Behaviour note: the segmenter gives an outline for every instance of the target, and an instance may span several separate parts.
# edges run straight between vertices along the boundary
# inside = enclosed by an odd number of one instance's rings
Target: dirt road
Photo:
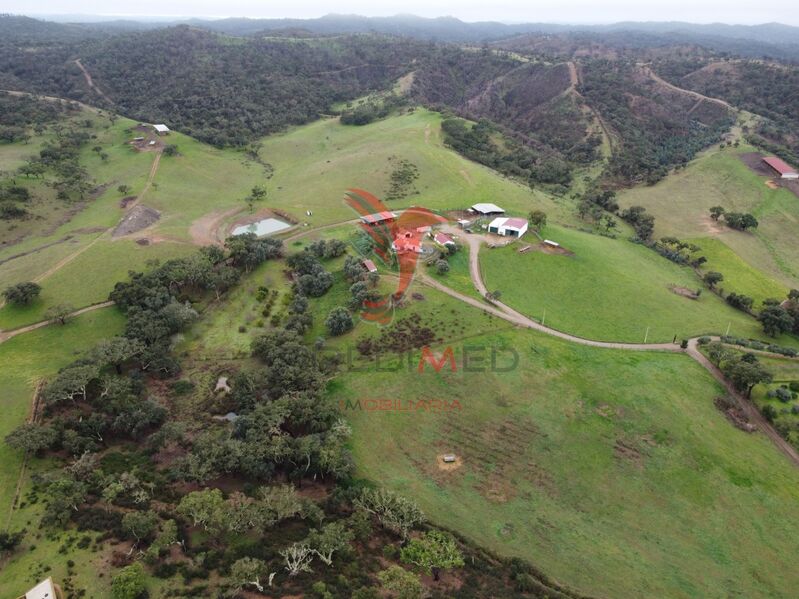
[[[15,329],[4,331],[0,331],[0,343],[3,343],[16,336],[25,333],[53,324],[56,320],[45,320]],[[90,305],[70,313],[69,318],[75,317],[83,314],[114,305],[114,301],[106,301],[101,303]]]
[[[112,105],[115,103],[97,86],[94,83],[90,73],[84,66],[81,62],[80,59],[76,59],[74,62],[79,68],[82,72],[88,87],[96,93],[107,102]]]
[[[96,238],[86,245],[71,254],[67,256],[45,271],[32,279],[33,282],[38,283],[50,276],[68,264],[80,255],[93,246],[109,231],[105,231],[96,237]]]
[[[689,89],[681,88],[663,79],[658,75],[648,66],[642,66],[643,70],[648,74],[648,76],[658,83],[670,89],[693,97],[698,100],[706,101],[718,104],[734,112],[738,111],[737,109],[724,100],[707,96]],[[695,106],[690,110],[692,111],[697,107]]]

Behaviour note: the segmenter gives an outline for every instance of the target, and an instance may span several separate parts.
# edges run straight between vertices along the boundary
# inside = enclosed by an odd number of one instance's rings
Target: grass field
[[[438,274],[434,265],[425,270],[430,276],[453,289],[467,295],[479,297],[479,294],[476,290],[472,282],[469,267],[469,263],[470,249],[468,244],[462,244],[456,253],[447,258],[450,268],[448,272],[442,275]],[[418,268],[424,268],[423,265]]]
[[[725,333],[729,324],[731,334],[746,337],[763,337],[761,328],[754,319],[726,305],[720,298],[706,291],[695,301],[671,292],[669,286],[675,285],[694,290],[703,286],[691,270],[675,265],[643,246],[621,239],[613,239],[549,225],[544,233],[572,252],[574,256],[556,255],[534,252],[519,254],[514,246],[482,251],[480,255],[481,269],[488,289],[501,291],[503,302],[540,321],[546,309],[545,325],[590,339],[636,342],[661,342],[704,334]],[[780,342],[792,343],[786,335]]]
[[[692,239],[692,242],[702,248],[699,254],[707,258],[707,262],[702,266],[703,272],[712,271],[721,272],[725,277],[720,286],[726,293],[733,292],[751,297],[755,300],[755,309],[760,309],[763,299],[772,298],[784,299],[787,295],[788,288],[755,268],[741,258],[720,239],[710,238]]]
[[[685,169],[677,172],[652,187],[639,187],[619,193],[620,206],[641,205],[656,217],[655,236],[673,235],[683,239],[714,237],[721,240],[752,267],[787,287],[799,287],[799,244],[790,242],[799,235],[799,198],[786,189],[771,189],[765,185],[767,179],[751,171],[737,156],[741,153],[755,151],[751,146],[742,145],[739,149],[712,150],[702,154]],[[752,212],[760,223],[755,233],[742,233],[713,222],[709,217],[709,208],[719,204],[729,211]]]
[[[355,187],[367,190],[382,198],[388,189],[392,167],[388,159],[392,156],[412,162],[419,168],[419,178],[414,184],[420,194],[389,203],[391,208],[401,208],[416,204],[433,209],[454,209],[465,208],[477,202],[495,201],[509,211],[525,214],[535,207],[545,209],[551,217],[571,218],[570,212],[541,192],[531,190],[461,156],[443,147],[440,131],[441,115],[420,108],[411,113],[386,119],[364,126],[343,126],[335,119],[322,120],[280,135],[265,138],[260,156],[275,167],[275,174],[269,185],[271,196],[267,203],[291,212],[314,225],[350,219],[358,216],[343,202],[345,190]],[[311,218],[304,216],[306,209],[314,212]]]
[[[684,356],[599,350],[567,344],[541,335],[520,331],[488,334],[468,340],[471,346],[514,348],[519,354],[519,367],[511,372],[413,371],[348,373],[334,381],[331,392],[338,401],[389,398],[397,400],[458,399],[462,409],[443,413],[346,410],[354,429],[352,448],[361,475],[416,499],[434,522],[453,529],[501,554],[525,557],[551,576],[596,597],[793,597],[799,577],[792,565],[798,525],[793,517],[799,496],[799,473],[762,435],[748,435],[732,427],[711,403],[721,388],[697,365]],[[460,457],[460,468],[441,470],[436,457],[451,452]]]

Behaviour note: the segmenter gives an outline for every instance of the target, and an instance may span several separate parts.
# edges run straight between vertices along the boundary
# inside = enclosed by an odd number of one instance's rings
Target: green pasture
[[[759,308],[763,300],[770,298],[776,298],[783,299],[787,296],[788,288],[784,285],[759,271],[741,258],[720,239],[714,238],[691,239],[691,242],[699,246],[702,250],[697,254],[706,257],[707,261],[702,267],[702,272],[713,271],[721,272],[725,277],[720,286],[726,293],[734,292],[752,297],[755,301],[755,309]]]
[[[799,198],[787,189],[770,189],[766,184],[767,178],[756,174],[738,158],[741,153],[755,151],[751,146],[743,145],[738,149],[711,150],[690,163],[687,168],[675,172],[654,186],[639,187],[622,192],[618,198],[621,206],[642,205],[655,216],[655,236],[673,235],[683,239],[714,237],[720,239],[752,267],[786,286],[799,287],[799,244],[795,243],[799,230]],[[709,216],[709,207],[720,205],[729,211],[750,212],[759,220],[759,227],[753,232],[739,232],[713,221]]]
[[[693,291],[704,286],[690,269],[673,264],[646,247],[621,239],[613,239],[549,225],[544,234],[575,255],[556,255],[535,251],[519,254],[515,245],[481,251],[480,260],[484,280],[488,289],[501,291],[502,302],[554,328],[590,339],[632,342],[663,342],[705,334],[724,334],[729,326],[730,334],[750,338],[763,337],[761,328],[755,319],[728,306],[722,299],[705,290],[696,301],[675,293],[669,288],[676,285]],[[779,342],[786,344],[794,342],[785,335]]]
[[[799,578],[792,561],[798,527],[793,516],[799,501],[799,473],[764,436],[736,430],[712,404],[721,387],[698,365],[683,355],[613,351],[574,345],[528,331],[494,332],[469,339],[470,371],[463,368],[464,347],[454,343],[458,372],[409,369],[344,373],[333,382],[330,392],[353,426],[352,449],[360,475],[417,500],[433,522],[452,529],[498,553],[526,558],[552,577],[595,597],[725,598],[736,595],[751,598],[794,597]],[[457,400],[461,407],[447,412],[357,410],[357,401],[388,398],[394,400]],[[506,366],[510,349],[519,355],[518,367],[510,372],[491,372],[490,348],[498,348],[498,366]],[[444,471],[439,458],[444,452],[457,454],[460,467]]]

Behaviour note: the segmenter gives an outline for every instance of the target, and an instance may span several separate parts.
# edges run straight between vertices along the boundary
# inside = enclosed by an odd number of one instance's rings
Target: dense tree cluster
[[[340,116],[340,122],[345,125],[351,125],[362,126],[384,118],[400,107],[407,104],[407,99],[401,96],[394,94],[390,94],[382,98],[370,99],[355,106],[344,110]]]
[[[632,225],[635,230],[638,239],[645,242],[651,239],[652,234],[654,231],[654,224],[655,220],[653,215],[647,213],[645,208],[640,206],[632,206],[620,212],[620,215],[622,219]]]
[[[729,349],[720,342],[715,341],[708,344],[706,350],[710,360],[721,369],[727,379],[731,381],[735,388],[749,396],[754,386],[761,383],[769,383],[773,379],[772,375],[759,361],[756,355],[752,353],[742,353]]]
[[[652,85],[645,73],[632,61],[595,59],[586,62],[582,67],[583,78],[580,90],[593,108],[597,109],[620,140],[620,147],[615,149],[608,168],[608,176],[613,180],[626,184],[645,182],[651,184],[663,178],[670,168],[687,163],[698,151],[719,140],[733,122],[726,109],[716,104],[706,103],[691,111],[696,100],[679,92],[671,92]]]
[[[32,129],[36,133],[42,133],[46,126],[55,122],[67,115],[79,111],[78,105],[68,102],[56,102],[38,99],[34,97],[13,95],[0,91],[0,142],[11,142],[28,141]]]
[[[80,40],[41,48],[35,55],[15,45],[0,46],[0,84],[99,103],[104,101],[86,87],[72,57],[79,56],[97,84],[114,102],[116,111],[150,122],[164,122],[176,129],[213,144],[243,146],[256,137],[318,118],[334,102],[349,100],[386,87],[409,70],[411,62],[423,48],[421,43],[395,38],[371,36],[343,36],[320,40],[285,39],[254,37],[231,43],[227,38],[194,27],[180,26],[136,33],[124,33],[99,39]]]
[[[543,183],[566,185],[571,181],[571,168],[567,162],[553,154],[548,156],[510,139],[505,139],[502,145],[495,141],[498,131],[490,122],[483,120],[473,125],[459,118],[448,118],[441,123],[445,142],[467,158],[488,166],[504,174],[522,179],[530,184]]]
[[[791,162],[799,162],[799,105],[799,97],[796,93],[799,83],[799,68],[794,64],[772,63],[760,60],[744,60],[726,61],[720,68],[704,69],[708,61],[689,61],[682,59],[673,59],[663,62],[657,69],[677,85],[695,90],[706,95],[723,99],[738,107],[766,117],[758,122],[754,130],[750,131],[749,141],[762,146]]]

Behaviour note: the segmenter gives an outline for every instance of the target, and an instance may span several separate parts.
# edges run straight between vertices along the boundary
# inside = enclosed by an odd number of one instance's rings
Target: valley
[[[117,597],[124,577],[133,576],[149,596],[440,597],[791,597],[799,581],[791,562],[798,531],[791,516],[799,503],[799,249],[799,196],[758,165],[774,148],[764,143],[764,122],[788,117],[757,113],[758,102],[703,83],[675,55],[633,62],[552,50],[558,40],[511,39],[491,49],[375,35],[240,38],[182,25],[43,45],[40,64],[21,57],[17,42],[0,46],[0,85],[20,93],[1,94],[0,189],[4,216],[0,222],[0,353],[4,365],[0,459],[0,501],[5,545],[0,550],[0,588],[16,597],[47,576],[63,583],[67,597]],[[174,70],[174,102],[136,69],[160,59]],[[272,105],[248,93],[233,99],[247,77],[229,65],[261,65],[275,61],[253,85]],[[425,543],[444,544],[449,556],[422,567],[411,553]],[[232,231],[267,219],[280,226],[261,235]],[[353,193],[381,220],[371,227],[353,205]],[[520,237],[500,235],[503,219],[524,224]],[[208,96],[200,98],[191,76],[208,76]],[[410,595],[398,595],[390,577],[406,577]],[[165,122],[170,132],[160,136],[148,121]],[[792,142],[771,132],[769,144]]]

